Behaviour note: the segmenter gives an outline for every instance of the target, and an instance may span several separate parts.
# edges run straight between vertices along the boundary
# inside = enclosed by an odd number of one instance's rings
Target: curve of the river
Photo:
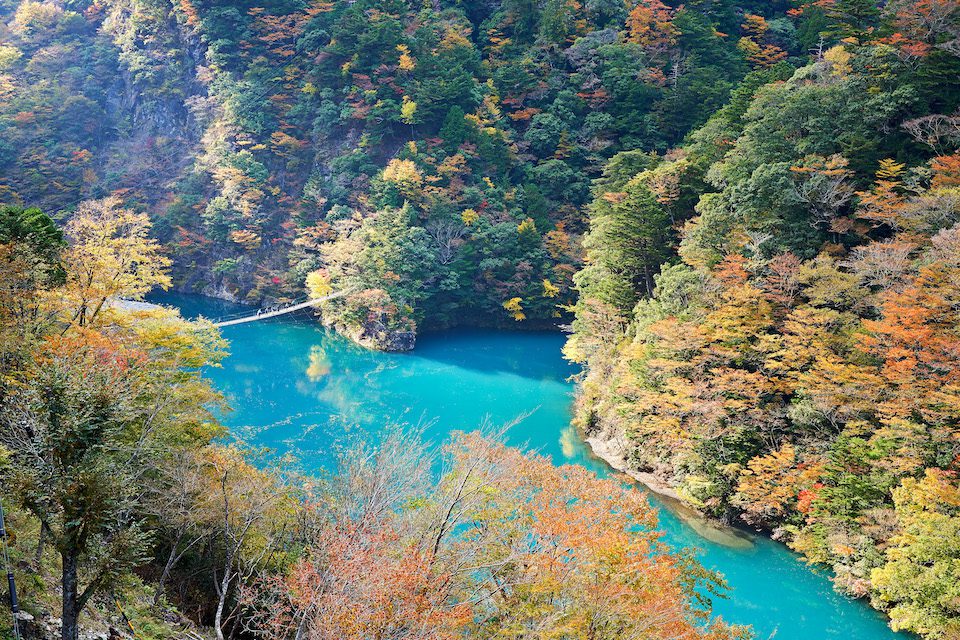
[[[365,350],[303,318],[278,319],[223,329],[232,351],[221,368],[210,369],[209,376],[234,410],[223,418],[228,426],[252,443],[285,451],[295,447],[307,463],[321,469],[351,431],[362,430],[374,434],[386,424],[423,425],[428,439],[439,443],[450,430],[470,430],[485,421],[502,424],[527,415],[508,435],[512,443],[550,456],[557,463],[579,463],[602,474],[610,472],[606,465],[591,455],[569,423],[573,388],[568,379],[576,371],[559,355],[564,336],[556,333],[457,331],[421,337],[413,354],[386,354]],[[651,501],[660,508],[660,524],[670,545],[696,548],[702,564],[723,574],[731,588],[728,598],[714,602],[714,611],[730,622],[752,625],[758,637],[785,640],[907,640],[910,636],[890,632],[882,616],[862,603],[835,593],[827,576],[810,569],[784,547],[769,539],[715,526],[651,494]],[[235,306],[200,296],[165,294],[153,300],[179,307],[185,316],[217,317],[236,311]]]

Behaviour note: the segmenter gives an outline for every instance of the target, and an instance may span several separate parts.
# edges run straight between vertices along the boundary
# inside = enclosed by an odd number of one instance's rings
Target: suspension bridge
[[[346,289],[316,298],[306,298],[288,303],[282,306],[272,307],[265,309],[260,309],[253,312],[248,310],[232,315],[211,319],[216,327],[226,327],[249,323],[285,315],[316,306],[321,303],[341,297],[350,293],[353,289]],[[107,304],[129,311],[148,311],[152,309],[156,309],[160,306],[149,302],[125,300],[112,300]]]
[[[249,323],[276,317],[313,307],[323,302],[341,297],[349,293],[349,290],[343,290],[318,298],[309,299],[302,301],[296,301],[284,306],[267,311],[259,310],[254,313],[245,312],[234,316],[230,316],[219,318],[214,321],[214,325],[218,327],[225,327]]]

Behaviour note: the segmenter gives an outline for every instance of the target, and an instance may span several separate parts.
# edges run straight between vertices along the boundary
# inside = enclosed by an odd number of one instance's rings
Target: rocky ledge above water
[[[596,433],[583,438],[595,455],[599,457],[616,470],[632,478],[658,494],[680,501],[681,497],[673,487],[664,479],[651,472],[644,472],[631,469],[627,461],[627,454],[628,448],[624,436],[611,433]]]
[[[344,325],[324,322],[325,325],[335,330],[360,346],[378,351],[395,352],[401,352],[412,351],[415,347],[417,335],[414,330],[389,330],[367,326]]]
[[[748,549],[754,546],[750,537],[740,530],[710,518],[683,503],[680,495],[666,480],[654,473],[632,470],[627,461],[627,444],[624,437],[613,434],[594,434],[583,438],[595,455],[603,460],[617,471],[636,481],[651,491],[661,496],[665,505],[677,517],[697,532],[700,536],[717,544],[736,549]]]

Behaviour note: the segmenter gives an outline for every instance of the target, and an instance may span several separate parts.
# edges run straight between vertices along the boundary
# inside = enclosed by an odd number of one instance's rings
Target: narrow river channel
[[[283,452],[296,448],[307,468],[325,468],[338,446],[344,446],[358,429],[373,438],[388,424],[423,426],[427,440],[440,443],[451,430],[472,430],[484,422],[503,423],[525,416],[509,433],[510,443],[549,455],[556,464],[580,464],[606,475],[609,467],[592,456],[570,425],[573,386],[567,379],[577,371],[561,358],[562,335],[557,333],[521,333],[466,330],[422,336],[413,354],[385,354],[362,349],[302,316],[291,320],[276,319],[223,329],[232,353],[220,368],[210,369],[209,376],[233,409],[223,420],[234,432],[251,442]],[[731,589],[726,599],[715,601],[715,612],[731,622],[753,625],[759,639],[774,637],[778,640],[881,640],[911,637],[889,631],[882,616],[865,605],[834,593],[827,576],[813,571],[783,546],[759,536],[715,526],[651,493],[668,544],[695,549],[704,566],[722,572]],[[180,307],[185,316],[217,317],[236,311],[236,307],[208,298],[166,293],[153,301]]]

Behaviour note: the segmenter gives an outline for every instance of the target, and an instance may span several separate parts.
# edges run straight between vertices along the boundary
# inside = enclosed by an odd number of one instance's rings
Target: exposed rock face
[[[599,432],[584,438],[585,442],[590,446],[593,453],[619,472],[624,473],[653,491],[679,501],[681,497],[666,479],[654,473],[632,469],[628,462],[628,448],[625,436],[616,433],[611,429],[604,432]]]
[[[205,286],[201,291],[202,295],[210,297],[216,298],[230,302],[237,303],[241,302],[235,289],[229,287],[222,282],[217,282]]]
[[[113,603],[108,600],[86,607],[79,633],[79,640],[131,640],[142,637],[138,628],[136,634],[131,630],[127,619],[113,608]],[[50,611],[41,611],[34,615],[22,611],[17,615],[21,635],[24,640],[60,640],[62,632],[62,619]],[[150,637],[165,637],[202,640],[213,635],[208,629],[197,627],[195,623],[173,609],[165,609],[154,613],[159,614],[165,624],[170,625],[165,634],[161,631],[155,632],[163,634]]]
[[[379,328],[375,329],[368,327],[351,327],[335,325],[328,325],[354,342],[366,348],[382,351],[393,352],[404,352],[413,350],[416,342],[416,332],[411,330],[391,331]]]
[[[416,340],[416,333],[413,331],[396,331],[383,336],[382,340],[384,350],[391,351],[409,351],[414,349]]]

